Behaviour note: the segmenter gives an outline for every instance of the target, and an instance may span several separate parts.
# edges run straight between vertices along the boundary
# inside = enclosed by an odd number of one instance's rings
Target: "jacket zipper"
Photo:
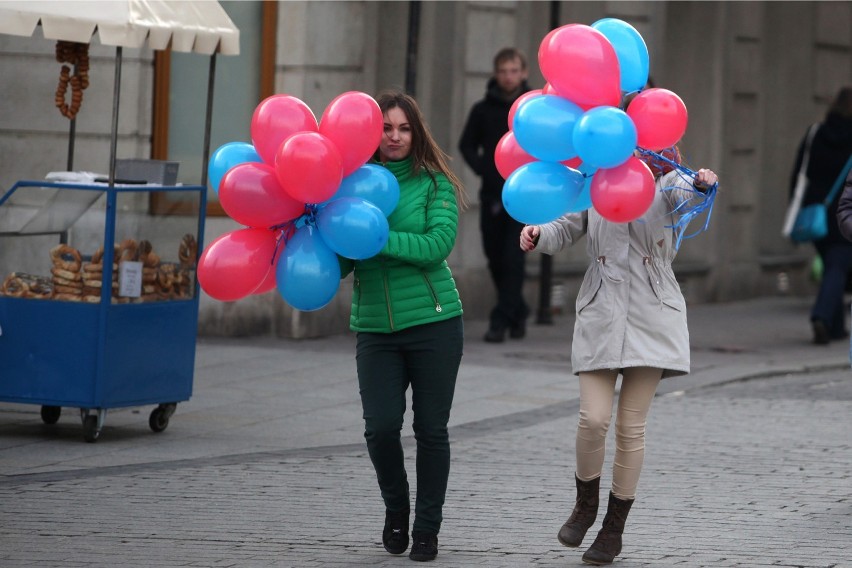
[[[388,274],[386,269],[383,265],[382,269],[384,288],[386,302],[389,320],[391,331],[395,330],[389,290],[389,285]]]
[[[435,306],[435,312],[442,313],[442,307],[438,299],[438,297],[427,274],[423,271],[423,276],[426,283],[432,295]]]
[[[355,306],[356,304],[356,319],[359,317],[360,313],[361,291],[359,278],[356,277],[354,280],[354,285],[357,290],[356,301]]]

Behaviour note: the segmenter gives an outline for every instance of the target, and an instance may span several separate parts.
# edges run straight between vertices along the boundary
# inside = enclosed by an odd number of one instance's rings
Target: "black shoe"
[[[490,327],[486,333],[484,337],[484,341],[490,343],[503,343],[505,336],[505,328],[500,328]]]
[[[402,554],[407,550],[409,543],[408,527],[410,509],[397,512],[386,510],[386,517],[382,536],[382,540],[385,550],[392,554]]]
[[[509,333],[509,337],[513,339],[521,339],[525,337],[526,333],[526,320],[514,325],[510,327]]]
[[[830,343],[830,335],[825,323],[818,319],[812,320],[813,338],[813,343],[820,345],[826,345]]]
[[[409,556],[411,560],[418,561],[430,561],[436,558],[438,551],[438,539],[437,534],[426,531],[412,531],[412,547]]]

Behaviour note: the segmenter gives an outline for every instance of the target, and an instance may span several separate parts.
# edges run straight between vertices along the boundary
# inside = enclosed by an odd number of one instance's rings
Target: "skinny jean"
[[[406,392],[410,384],[412,391],[413,428],[416,442],[416,473],[417,487],[413,530],[439,533],[450,467],[450,447],[447,428],[463,346],[463,324],[461,316],[444,321],[416,326],[392,333],[357,333],[357,368],[368,452],[375,469],[381,494],[387,509],[396,512],[410,509],[409,487],[404,461],[401,433],[406,405]]]
[[[615,430],[615,451],[613,467],[612,492],[617,498],[625,500],[634,499],[644,459],[646,419],[649,409],[662,375],[662,369],[647,367],[623,368],[623,378],[617,406]],[[580,407],[576,443],[577,477],[582,481],[589,481],[601,476],[604,462],[606,438],[611,419],[618,370],[601,370],[579,373],[580,389]]]

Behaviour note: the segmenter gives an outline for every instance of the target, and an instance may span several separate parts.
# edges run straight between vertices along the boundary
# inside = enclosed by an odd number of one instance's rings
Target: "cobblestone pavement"
[[[353,338],[345,336],[312,342],[199,340],[194,398],[180,405],[168,431],[156,435],[145,429],[145,409],[120,409],[110,413],[102,438],[95,444],[82,444],[79,422],[69,408],[54,427],[41,424],[37,407],[0,403],[0,567],[210,567],[413,566],[409,558],[389,556],[379,543],[384,512],[361,434],[360,409],[352,382]],[[852,380],[846,344],[816,347],[808,344],[807,300],[773,298],[731,305],[696,306],[690,309],[694,374],[664,381],[650,414],[645,467],[617,566],[852,567]],[[480,342],[484,324],[471,321],[451,425],[453,461],[437,566],[542,567],[580,566],[582,550],[562,548],[554,538],[573,502],[573,444],[577,406],[576,380],[567,373],[571,319],[565,316],[551,328],[532,326],[527,340],[495,347]],[[413,440],[405,441],[414,493]],[[611,467],[612,436],[606,466]],[[612,480],[605,468],[604,487]]]
[[[236,458],[200,459],[19,476],[0,481],[1,566],[243,566],[411,566],[407,557],[391,557],[379,543],[383,512],[368,457],[362,447],[343,446],[248,454]],[[852,484],[848,373],[831,372],[763,379],[660,396],[655,400],[648,426],[648,450],[638,498],[629,519],[624,551],[617,566],[783,566],[828,567],[852,566]],[[570,511],[575,407],[561,405],[558,419],[547,409],[504,418],[515,425],[504,428],[459,427],[453,431],[453,463],[437,566],[579,566],[582,551],[562,548],[554,535]]]

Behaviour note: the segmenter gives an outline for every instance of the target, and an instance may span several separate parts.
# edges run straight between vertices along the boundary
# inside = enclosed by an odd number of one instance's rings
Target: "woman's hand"
[[[527,225],[522,230],[520,234],[520,247],[524,252],[528,252],[534,249],[537,245],[540,234],[540,227],[533,225]]]
[[[718,182],[718,177],[711,169],[699,169],[696,174],[693,184],[696,189],[703,191],[705,191]]]

